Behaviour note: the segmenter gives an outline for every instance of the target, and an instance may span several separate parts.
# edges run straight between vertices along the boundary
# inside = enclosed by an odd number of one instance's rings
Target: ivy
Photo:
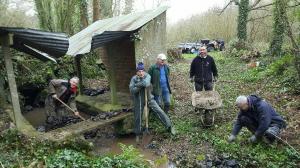
[[[287,18],[286,14],[287,10],[288,0],[275,0],[275,3],[273,11],[274,15],[273,22],[273,38],[270,45],[270,55],[275,56],[280,56],[282,52],[282,47],[284,36],[285,31],[286,27],[286,22],[285,18]]]
[[[249,0],[241,0],[239,3],[239,10],[238,21],[238,25],[237,30],[238,30],[237,34],[239,41],[246,41],[247,39],[247,25],[248,15],[250,10],[249,9]]]

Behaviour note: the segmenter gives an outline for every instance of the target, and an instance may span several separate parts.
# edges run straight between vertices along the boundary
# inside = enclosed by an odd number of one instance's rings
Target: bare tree
[[[132,12],[133,8],[134,0],[126,0],[125,3],[125,8],[123,14],[128,14]]]
[[[114,0],[113,5],[113,16],[119,16],[121,13],[121,0]]]
[[[54,32],[64,32],[70,35],[71,35],[80,30],[80,19],[76,19],[80,17],[80,12],[77,1],[77,0],[54,1],[50,0],[35,0],[35,4],[38,18],[39,18],[40,28]]]
[[[93,0],[93,22],[94,22],[100,19],[100,1],[98,0]]]
[[[89,25],[88,16],[88,8],[87,10],[88,5],[86,0],[79,0],[80,11],[81,25],[82,29],[87,27]]]
[[[237,36],[240,41],[244,41],[247,40],[247,23],[252,20],[257,19],[262,19],[260,18],[254,18],[248,19],[248,18],[250,11],[262,9],[267,7],[273,5],[273,3],[265,4],[266,5],[261,5],[259,4],[263,1],[261,0],[255,0],[251,5],[249,0],[230,0],[225,6],[219,13],[220,16],[230,5],[230,4],[235,3],[235,5],[237,5],[239,9],[238,21],[237,32]],[[262,17],[262,18],[267,17],[270,15]]]

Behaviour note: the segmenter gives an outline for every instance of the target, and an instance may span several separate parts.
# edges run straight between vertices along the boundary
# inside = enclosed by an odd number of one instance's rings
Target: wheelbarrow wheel
[[[206,127],[210,127],[214,125],[215,110],[204,110],[204,112],[201,116],[201,121],[203,126]]]

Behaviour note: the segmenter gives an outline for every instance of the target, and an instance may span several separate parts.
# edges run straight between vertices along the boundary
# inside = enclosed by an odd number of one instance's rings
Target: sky
[[[155,8],[157,5],[157,1],[164,1],[160,4],[165,5],[166,5],[170,7],[167,12],[167,19],[168,23],[175,23],[182,19],[188,18],[196,14],[199,14],[204,12],[211,8],[215,7],[219,7],[221,8],[227,4],[225,3],[229,1],[227,0],[135,0],[135,6],[134,10],[137,11],[142,11],[148,9]]]
[[[202,13],[213,7],[219,7],[221,8],[227,4],[225,3],[229,1],[230,0],[133,0],[135,1],[134,6],[134,11],[137,12],[155,8],[160,4],[161,5],[165,5],[170,7],[167,12],[167,22],[170,24],[178,22],[181,19],[192,17],[193,15]],[[22,3],[19,2],[23,0],[10,0],[11,4],[10,5],[11,8],[16,8],[20,5],[22,5],[22,8],[25,9],[25,14],[29,15],[33,15],[35,13],[34,8],[34,4],[32,0],[28,0]],[[126,0],[122,0],[124,4],[124,2]]]

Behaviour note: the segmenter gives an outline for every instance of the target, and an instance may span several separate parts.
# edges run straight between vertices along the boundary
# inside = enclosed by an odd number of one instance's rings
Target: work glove
[[[228,142],[231,143],[234,141],[235,141],[236,137],[235,135],[230,135],[228,138]]]
[[[254,135],[253,135],[247,140],[251,143],[255,143],[257,141],[257,137]]]
[[[52,98],[57,99],[57,97],[58,99],[57,94],[54,94],[53,93]]]
[[[190,79],[191,84],[192,83],[194,82],[194,78],[192,76]]]
[[[141,88],[146,86],[146,82],[145,81],[142,81],[138,82],[134,85],[137,87]]]

